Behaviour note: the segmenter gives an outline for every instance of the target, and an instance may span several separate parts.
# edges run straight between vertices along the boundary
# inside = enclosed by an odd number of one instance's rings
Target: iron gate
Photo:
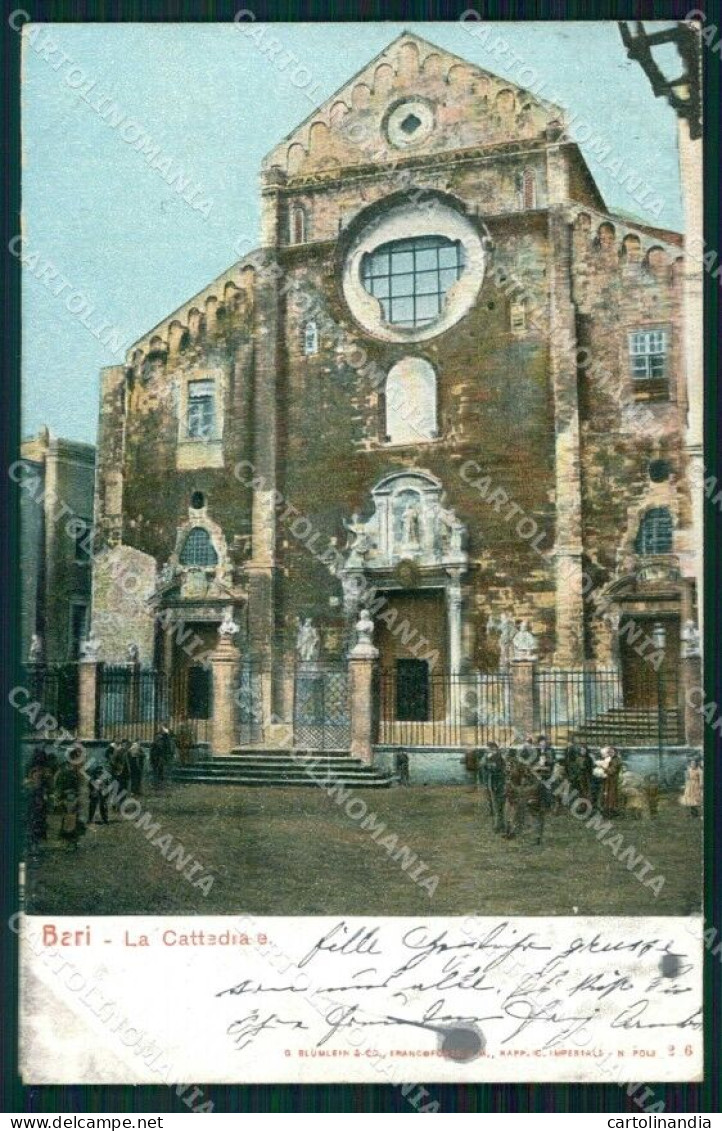
[[[311,663],[297,666],[294,681],[293,727],[295,748],[311,750],[348,750],[350,743],[350,715],[348,670],[343,664],[334,666]]]

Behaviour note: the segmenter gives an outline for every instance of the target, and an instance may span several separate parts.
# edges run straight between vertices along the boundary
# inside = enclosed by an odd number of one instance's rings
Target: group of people
[[[595,752],[584,744],[570,744],[563,750],[555,751],[545,736],[535,738],[529,736],[522,745],[503,750],[493,741],[482,751],[475,751],[468,764],[485,793],[488,812],[495,832],[508,838],[518,837],[531,816],[537,845],[542,845],[547,814],[563,810],[565,798],[581,798],[589,804],[588,812],[597,811],[607,820],[624,815],[640,819],[645,809],[652,820],[658,815],[660,798],[659,775],[651,773],[642,778],[627,769],[619,751],[609,745]],[[700,758],[694,758],[687,768],[684,791],[680,799],[693,817],[700,815],[702,804],[702,768]]]
[[[60,814],[59,837],[70,848],[76,848],[88,825],[95,822],[109,825],[109,811],[127,796],[142,797],[145,775],[146,753],[140,742],[125,739],[119,742],[111,742],[102,754],[81,766],[76,760],[69,758],[60,761],[53,748],[40,746],[33,754],[26,773],[26,825],[29,847],[33,850],[48,838],[48,818],[52,808]],[[159,790],[166,780],[167,768],[176,756],[174,735],[164,726],[156,734],[150,746],[149,758],[152,786]],[[82,816],[83,781],[87,782],[87,820]]]

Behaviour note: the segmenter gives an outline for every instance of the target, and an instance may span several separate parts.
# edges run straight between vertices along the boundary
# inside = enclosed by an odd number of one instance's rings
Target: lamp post
[[[638,62],[647,76],[656,97],[665,97],[679,118],[687,119],[691,140],[701,137],[701,65],[699,32],[691,22],[679,21],[666,27],[646,29],[644,21],[620,21],[618,27],[629,58]]]
[[[666,645],[666,630],[663,622],[657,621],[654,625],[652,634],[655,650],[660,657],[656,670],[657,682],[657,714],[658,746],[658,775],[661,782],[662,776],[662,765],[664,715],[664,694],[663,671],[664,656]]]

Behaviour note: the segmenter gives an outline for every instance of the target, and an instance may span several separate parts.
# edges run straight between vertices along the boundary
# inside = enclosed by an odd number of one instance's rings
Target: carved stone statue
[[[347,542],[346,549],[352,551],[357,554],[363,554],[368,547],[369,541],[369,537],[366,529],[366,525],[361,519],[358,513],[354,512],[350,521],[343,520],[344,525],[349,535]]]
[[[505,612],[501,615],[499,623],[500,647],[500,666],[505,667],[509,665],[515,657],[514,645],[517,632],[515,623],[512,617]]]
[[[451,554],[458,554],[463,552],[463,542],[464,528],[462,523],[455,519],[451,530],[450,547]]]
[[[307,618],[299,624],[296,645],[297,654],[302,662],[312,662],[318,659],[320,648],[320,637],[318,631],[313,624],[311,618]]]
[[[528,621],[522,621],[519,629],[516,633],[513,639],[514,661],[530,660],[536,660],[538,657],[538,641],[530,629]]]
[[[159,581],[161,585],[169,584],[174,578],[176,571],[176,567],[170,562],[166,562],[161,568],[159,575]]]
[[[28,661],[32,663],[38,663],[42,660],[43,652],[43,646],[42,637],[36,633],[32,633],[31,640],[28,656]]]
[[[232,606],[227,606],[224,610],[223,619],[218,628],[218,636],[221,641],[227,638],[231,642],[240,630],[240,627],[233,617],[233,610]]]
[[[357,639],[357,643],[371,644],[374,630],[374,623],[367,609],[363,608],[360,612],[359,618],[356,624]]]
[[[134,664],[139,663],[139,647],[137,643],[130,643],[127,648],[127,662]]]
[[[682,658],[692,657],[700,655],[700,637],[699,630],[691,619],[687,619],[681,631],[681,654]]]
[[[355,626],[357,638],[354,646],[351,651],[350,655],[355,658],[374,659],[378,657],[378,652],[374,645],[372,639],[374,628],[373,620],[365,607],[360,610],[359,618]]]
[[[95,635],[92,626],[85,640],[81,642],[80,649],[80,655],[82,661],[94,662],[98,660],[101,647],[100,641]]]
[[[421,532],[421,514],[420,509],[417,503],[409,503],[405,508],[402,514],[402,541],[405,546],[417,546],[420,544]]]

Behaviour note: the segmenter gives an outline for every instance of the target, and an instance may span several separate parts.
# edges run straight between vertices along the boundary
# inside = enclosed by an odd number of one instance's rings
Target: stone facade
[[[694,611],[696,560],[684,439],[687,405],[682,328],[682,237],[609,215],[578,148],[564,139],[562,113],[536,103],[532,96],[406,32],[267,156],[262,171],[262,244],[134,345],[126,364],[103,373],[96,497],[96,527],[108,545],[129,547],[157,561],[160,576],[148,606],[192,623],[217,624],[230,604],[241,627],[237,646],[266,664],[294,657],[299,620],[310,617],[320,636],[320,659],[346,658],[361,595],[382,629],[393,636],[409,594],[437,594],[433,639],[409,646],[409,656],[437,653],[440,670],[495,670],[499,663],[498,617],[529,621],[544,661],[564,667],[621,663],[616,627],[630,610],[649,627],[662,616],[672,636]],[[448,287],[436,319],[395,326],[360,275],[376,248],[417,236],[462,248],[466,266]],[[392,411],[386,377],[397,365],[401,374],[429,372],[434,404],[418,405],[420,437],[389,438]],[[655,557],[656,573],[639,549],[639,526],[648,512],[663,509],[672,518],[672,543]],[[662,362],[647,377],[633,374],[632,337],[656,332],[663,334]],[[200,567],[183,560],[185,539],[193,535],[206,557]],[[205,575],[203,594],[189,585],[190,570]],[[382,650],[381,665],[400,655]],[[106,599],[96,590],[95,614]]]

